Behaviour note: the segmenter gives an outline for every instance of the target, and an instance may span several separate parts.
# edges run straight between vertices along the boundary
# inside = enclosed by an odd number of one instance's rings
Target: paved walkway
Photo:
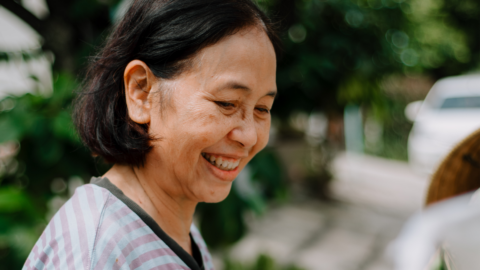
[[[332,193],[337,201],[332,203],[322,203],[317,201],[297,203],[273,208],[262,218],[252,221],[250,233],[230,250],[231,258],[243,262],[253,261],[261,253],[270,254],[279,264],[294,264],[309,270],[387,270],[392,269],[385,255],[388,244],[394,239],[409,216],[421,207],[428,182],[426,178],[413,173],[405,163],[366,156],[341,154],[332,162],[332,170],[335,176],[332,187]]]

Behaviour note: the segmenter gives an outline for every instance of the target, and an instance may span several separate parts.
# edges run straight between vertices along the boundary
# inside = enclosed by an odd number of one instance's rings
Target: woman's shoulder
[[[53,217],[48,224],[32,250],[25,264],[23,269],[41,269],[48,268],[49,265],[57,269],[72,268],[89,269],[90,259],[99,225],[111,194],[106,189],[92,184],[86,184],[76,189],[74,194],[59,210]]]
[[[120,267],[127,265],[132,268],[139,266],[162,266],[158,269],[169,269],[174,266],[181,269],[188,269],[187,265],[173,251],[169,246],[150,229],[144,221],[121,200],[108,187],[94,181],[90,184],[77,188],[74,194],[61,208],[51,220],[31,252],[25,264],[23,269],[111,269],[114,265]],[[213,269],[212,259],[205,243],[198,229],[192,223],[191,230],[191,235],[198,247],[204,263],[205,269]]]

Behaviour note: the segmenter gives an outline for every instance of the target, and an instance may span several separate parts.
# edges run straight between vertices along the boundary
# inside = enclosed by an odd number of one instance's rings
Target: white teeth
[[[202,153],[202,156],[206,159],[213,165],[223,170],[232,170],[238,167],[240,160],[235,161],[231,161],[223,160],[223,158],[221,157],[215,157],[205,153]]]

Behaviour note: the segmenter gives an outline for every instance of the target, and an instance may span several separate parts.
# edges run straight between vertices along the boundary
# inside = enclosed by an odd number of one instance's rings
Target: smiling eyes
[[[262,113],[267,114],[271,111],[270,110],[265,108],[260,107],[256,107],[255,109]]]
[[[227,102],[218,101],[214,102],[219,106],[225,109],[233,109],[235,108],[235,104]]]
[[[234,103],[219,101],[215,101],[216,104],[223,109],[229,111],[233,111],[235,108],[236,110],[236,105]],[[263,107],[256,107],[255,109],[262,114],[267,114],[271,111],[267,108]]]

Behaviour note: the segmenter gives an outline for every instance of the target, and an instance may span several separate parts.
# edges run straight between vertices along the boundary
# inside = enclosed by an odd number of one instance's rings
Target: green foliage
[[[288,196],[286,182],[286,171],[273,148],[266,148],[255,156],[249,164],[249,167],[251,175],[251,180],[254,190],[259,191],[249,196],[243,196],[244,199],[257,214],[261,214],[266,209],[264,207],[268,200],[273,199],[280,201],[286,200]],[[259,207],[255,207],[256,204]]]
[[[379,108],[378,104],[371,104],[372,117],[379,119],[383,126],[383,132],[381,140],[381,147],[374,150],[366,149],[366,153],[386,158],[407,161],[408,159],[408,151],[407,146],[409,131],[411,130],[412,124],[409,120],[407,120],[404,114],[404,110],[407,103],[389,98],[384,97],[380,106],[383,106]]]
[[[48,210],[47,202],[56,195],[50,187],[53,179],[58,178],[67,179],[74,175],[81,176],[85,182],[93,175],[97,175],[104,171],[106,166],[102,164],[96,164],[90,154],[81,144],[73,129],[70,106],[73,96],[73,91],[78,86],[72,76],[64,73],[56,75],[53,94],[48,97],[39,96],[28,94],[21,97],[10,97],[1,101],[1,104],[14,104],[0,112],[0,143],[7,143],[20,146],[16,156],[0,162],[0,188],[0,263],[10,269],[20,269],[34,244],[47,222],[46,215]],[[67,196],[64,192],[58,195]]]
[[[200,214],[200,229],[203,237],[209,246],[214,247],[221,247],[232,243],[240,239],[243,235],[245,233],[246,227],[245,223],[243,219],[244,210],[248,209],[248,205],[239,197],[236,191],[232,190],[225,200],[221,203],[213,204],[209,204],[203,203],[197,206],[197,213]]]
[[[385,94],[382,83],[385,78],[393,74],[408,76],[412,74],[422,74],[436,79],[446,76],[457,75],[470,70],[480,68],[480,32],[476,26],[480,24],[480,2],[475,0],[456,1],[452,0],[326,0],[278,1],[259,1],[274,15],[281,18],[285,51],[284,56],[279,60],[277,81],[279,92],[273,112],[282,119],[287,119],[293,111],[322,111],[329,115],[342,114],[345,104],[356,104],[368,111],[374,111],[374,117],[382,123],[384,129],[383,140],[384,149],[375,154],[398,159],[406,159],[406,139],[411,126],[403,116],[405,101],[391,98]]]
[[[303,269],[292,265],[284,267],[282,267],[278,266],[272,258],[266,255],[262,254],[260,254],[256,261],[252,264],[244,264],[230,260],[228,259],[224,260],[224,270],[301,270]]]
[[[390,8],[373,8],[365,1],[353,1],[349,0],[333,1],[310,1],[297,1],[294,7],[292,22],[286,27],[287,31],[284,36],[285,54],[278,64],[278,85],[280,93],[278,101],[275,106],[279,106],[283,109],[279,116],[286,116],[291,110],[305,110],[310,111],[314,109],[328,111],[341,110],[346,103],[354,102],[358,98],[358,94],[349,99],[349,95],[343,95],[339,103],[337,94],[347,81],[351,84],[360,79],[378,89],[376,82],[382,75],[402,69],[402,64],[395,61],[391,45],[384,37],[385,33],[390,29],[401,29],[402,23],[406,20],[401,9],[397,6]],[[359,89],[361,95],[370,88]]]

